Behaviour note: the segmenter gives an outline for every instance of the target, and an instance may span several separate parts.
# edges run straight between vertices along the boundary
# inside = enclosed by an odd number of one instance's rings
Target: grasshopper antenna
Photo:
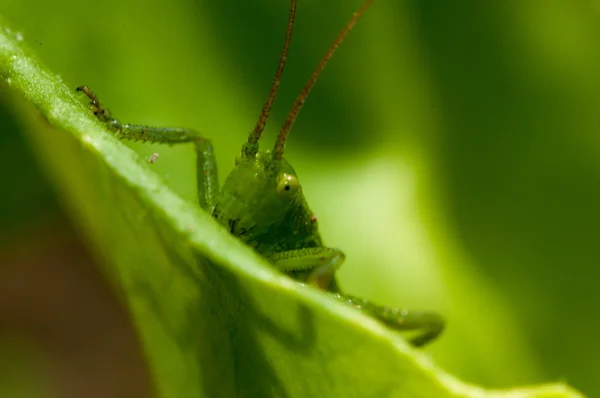
[[[278,90],[285,65],[286,64],[288,51],[291,40],[295,17],[297,0],[291,0],[290,5],[290,10],[286,34],[284,43],[279,60],[278,67],[268,96],[254,129],[249,136],[247,146],[245,146],[244,153],[246,157],[250,158],[255,156],[258,151],[258,142],[265,127],[267,121]]]
[[[324,56],[317,66],[294,103],[281,129],[273,151],[273,158],[276,160],[282,160],[287,137],[296,118],[308,96],[316,81],[341,43],[357,22],[374,0],[366,0],[360,8],[354,12],[351,18],[333,43],[329,48]]]

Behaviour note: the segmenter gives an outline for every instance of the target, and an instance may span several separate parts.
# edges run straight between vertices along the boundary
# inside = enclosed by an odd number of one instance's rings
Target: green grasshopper
[[[259,151],[259,140],[263,131],[276,96],[286,61],[294,23],[297,0],[291,0],[290,10],[285,40],[272,86],[255,127],[242,147],[241,153],[220,192],[215,158],[211,142],[193,130],[182,128],[162,128],[125,124],[112,117],[109,110],[101,105],[96,95],[86,86],[77,87],[90,99],[89,107],[97,118],[120,138],[170,144],[193,143],[197,154],[197,195],[199,205],[233,234],[266,258],[275,267],[298,281],[322,290],[335,299],[361,310],[396,330],[416,330],[421,332],[409,341],[412,345],[421,346],[437,337],[444,328],[444,321],[435,313],[417,312],[377,305],[366,300],[342,293],[334,274],[346,258],[340,250],[324,246],[318,228],[317,219],[309,207],[294,169],[283,156],[287,137],[294,122],[312,87],[340,44],[374,0],[366,0],[350,19],[317,66],[294,103],[281,129],[273,150]]]

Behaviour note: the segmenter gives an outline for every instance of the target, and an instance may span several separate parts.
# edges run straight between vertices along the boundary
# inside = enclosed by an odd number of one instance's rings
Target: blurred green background
[[[385,303],[441,312],[449,322],[445,335],[426,350],[448,371],[468,381],[492,387],[563,380],[591,396],[600,395],[600,344],[597,339],[600,307],[600,155],[600,4],[596,1],[402,2],[377,0],[340,49],[315,88],[294,127],[288,143],[287,158],[295,165],[310,203],[318,216],[327,245],[343,248],[348,258],[339,274],[345,290]],[[283,36],[289,2],[282,0],[186,0],[134,2],[58,0],[44,3],[32,0],[3,0],[0,11],[40,57],[70,88],[87,83],[123,122],[192,127],[204,132],[215,143],[222,179],[256,120],[272,79]],[[0,239],[1,280],[10,281],[34,253],[40,270],[59,265],[81,296],[89,293],[80,280],[101,280],[70,226],[68,208],[60,208],[40,165],[30,155],[4,87],[0,85]],[[361,0],[300,1],[287,71],[264,140],[270,147],[291,103],[322,54]],[[22,303],[37,293],[44,303],[43,283],[26,283],[31,293],[14,296],[0,290],[0,337],[19,335],[46,323],[55,334],[29,333],[33,340],[51,348],[81,315],[90,312],[86,303],[70,317],[47,316],[40,322],[34,304],[28,305],[32,321],[21,320]],[[152,166],[181,196],[194,201],[193,148],[127,144],[146,157],[158,151],[161,159]],[[134,338],[124,314],[105,286],[100,295],[88,298],[115,314],[91,328],[79,347],[91,347],[98,335]],[[129,369],[143,386],[146,378],[138,352],[132,349]],[[108,364],[102,372],[87,372],[96,377],[114,377]],[[84,263],[87,277],[72,277]],[[39,255],[51,250],[59,257]],[[0,360],[0,371],[11,367]],[[29,278],[41,278],[31,270]]]

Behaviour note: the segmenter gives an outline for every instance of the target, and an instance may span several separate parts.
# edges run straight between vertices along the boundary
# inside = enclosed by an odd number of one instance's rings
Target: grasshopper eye
[[[295,194],[298,190],[300,186],[298,178],[292,175],[286,174],[282,174],[277,185],[277,191],[279,195],[285,196],[289,196]]]

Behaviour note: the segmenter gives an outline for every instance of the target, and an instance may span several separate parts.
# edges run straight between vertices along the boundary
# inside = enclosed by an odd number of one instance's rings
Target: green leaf
[[[562,384],[492,392],[462,382],[435,366],[426,354],[407,345],[404,340],[375,321],[350,308],[333,301],[320,292],[304,287],[277,273],[260,257],[229,234],[196,206],[189,204],[171,191],[145,161],[111,135],[90,113],[73,92],[29,54],[20,41],[0,20],[0,77],[17,95],[13,98],[16,107],[24,98],[23,116],[30,125],[28,133],[35,151],[70,210],[72,218],[86,235],[93,250],[128,307],[152,371],[159,397],[269,396],[446,397],[574,397],[582,395]]]

